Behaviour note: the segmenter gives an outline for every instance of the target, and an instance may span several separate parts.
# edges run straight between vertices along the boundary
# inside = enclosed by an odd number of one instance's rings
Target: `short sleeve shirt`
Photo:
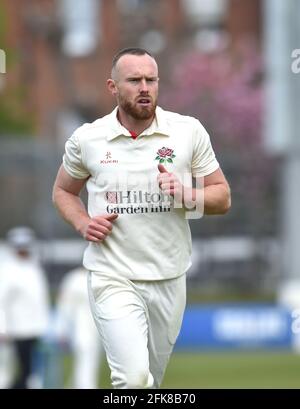
[[[192,177],[201,178],[214,172],[219,166],[212,148],[209,135],[199,121],[194,118],[166,111],[157,106],[155,118],[150,127],[133,140],[129,131],[121,125],[117,118],[117,107],[112,113],[89,124],[85,124],[76,130],[66,143],[63,165],[69,175],[77,179],[87,179],[88,203],[88,212],[91,217],[115,213],[119,216],[113,223],[112,233],[101,243],[89,243],[84,255],[84,265],[88,270],[98,273],[115,273],[132,280],[159,280],[177,277],[184,273],[191,265],[191,235],[186,210],[175,203],[172,197],[160,191],[157,181],[159,163],[163,164],[168,171],[175,173],[184,185],[192,185]]]

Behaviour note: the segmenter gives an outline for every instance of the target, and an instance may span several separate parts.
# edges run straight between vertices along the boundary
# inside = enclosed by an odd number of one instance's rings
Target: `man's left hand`
[[[182,201],[183,195],[183,191],[184,187],[183,186],[175,174],[173,173],[168,172],[164,165],[160,164],[158,166],[159,173],[160,172],[157,179],[160,188],[163,193],[166,194],[170,195],[181,201]]]

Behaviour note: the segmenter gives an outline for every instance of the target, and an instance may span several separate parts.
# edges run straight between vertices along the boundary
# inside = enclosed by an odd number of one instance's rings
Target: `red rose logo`
[[[159,163],[167,163],[165,162],[173,163],[173,157],[174,159],[176,155],[173,154],[174,150],[166,147],[163,147],[157,151],[157,155],[155,159],[155,160],[159,160]]]

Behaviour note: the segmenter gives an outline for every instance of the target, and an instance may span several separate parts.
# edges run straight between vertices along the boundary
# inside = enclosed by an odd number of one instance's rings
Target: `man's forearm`
[[[204,214],[209,215],[219,215],[227,213],[229,209],[231,204],[230,191],[229,187],[223,184],[216,184],[207,186],[201,189],[193,188],[186,191],[185,189],[184,199],[187,198],[187,202],[192,201],[196,207],[203,208]]]
[[[53,193],[53,202],[56,207],[63,218],[76,229],[79,233],[83,234],[83,228],[86,222],[89,218],[89,216],[84,205],[79,196],[73,194],[65,191],[63,189],[57,188]]]
[[[230,208],[231,204],[231,200],[230,191],[229,187],[223,184],[218,184],[216,185],[212,185],[204,187],[204,214],[211,215],[219,215],[227,213]]]

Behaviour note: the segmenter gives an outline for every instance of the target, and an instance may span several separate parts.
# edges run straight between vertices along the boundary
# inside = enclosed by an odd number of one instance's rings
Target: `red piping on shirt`
[[[135,139],[138,137],[138,133],[137,135],[134,131],[129,131],[131,135],[132,138]]]

